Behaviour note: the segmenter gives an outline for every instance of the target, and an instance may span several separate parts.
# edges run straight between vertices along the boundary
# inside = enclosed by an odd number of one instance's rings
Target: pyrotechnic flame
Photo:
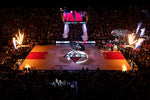
[[[128,71],[127,70],[127,69],[125,65],[122,65],[122,72]]]
[[[16,42],[16,40],[14,36],[13,39],[13,44],[15,49],[17,49]]]
[[[134,49],[135,49],[141,45],[144,40],[144,38],[139,38],[135,45]]]
[[[142,22],[140,22],[140,24],[139,22],[136,30],[136,34],[137,34],[142,24]]]
[[[16,40],[19,45],[21,45],[24,37],[24,34],[21,34],[19,29],[19,37],[16,33],[16,37],[18,39]]]
[[[132,44],[136,43],[137,40],[135,40],[135,34],[133,32],[132,34],[128,34],[129,45],[134,45]]]
[[[28,64],[26,64],[24,68],[26,68],[25,72],[28,73],[29,73],[29,69],[32,67]]]
[[[144,41],[144,38],[138,38],[138,39],[135,39],[135,37],[138,32],[142,24],[142,22],[138,23],[138,25],[135,34],[133,33],[132,34],[128,34],[128,42],[129,42],[129,46],[132,46],[133,47],[133,45],[134,45],[134,49],[137,49],[137,47],[139,47],[142,43]],[[139,37],[142,37],[144,35],[144,32],[145,32],[146,28],[143,28],[141,29],[141,33],[140,34]],[[135,45],[134,44],[135,44]]]
[[[142,37],[144,35],[145,29],[146,28],[142,28],[141,31],[140,37]]]
[[[25,35],[20,33],[20,28],[19,30],[19,35],[16,34],[14,38],[13,36],[13,44],[15,49],[16,49],[22,44],[24,36]],[[18,43],[18,47],[17,45]]]
[[[28,69],[32,67],[28,64],[24,66],[26,67],[24,68],[26,68]]]
[[[24,47],[30,47],[30,45],[18,45],[17,48]]]

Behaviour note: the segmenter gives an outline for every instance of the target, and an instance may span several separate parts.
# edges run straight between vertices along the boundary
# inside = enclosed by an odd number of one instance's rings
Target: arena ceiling
[[[76,6],[80,7],[87,6],[94,6],[99,7],[104,6],[111,7],[115,7],[130,6],[136,6],[134,5],[141,6],[146,6],[144,5],[149,6],[150,4],[149,2],[148,4],[148,0],[73,0],[75,1],[67,0],[0,0],[0,7],[16,7],[20,6],[29,7],[56,7],[60,6],[58,7],[63,6]]]

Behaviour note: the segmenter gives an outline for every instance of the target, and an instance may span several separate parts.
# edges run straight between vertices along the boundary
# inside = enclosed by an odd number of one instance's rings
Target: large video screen
[[[71,8],[63,7],[65,8],[60,8],[60,10],[62,14],[62,18],[63,22],[69,22],[67,23],[75,22],[86,23],[87,19],[87,9],[85,8]]]

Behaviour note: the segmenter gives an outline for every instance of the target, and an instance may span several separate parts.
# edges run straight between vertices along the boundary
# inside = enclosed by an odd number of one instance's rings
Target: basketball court
[[[72,50],[72,48],[68,45],[36,45],[29,54],[26,58],[22,64],[19,68],[19,70],[23,70],[23,69],[26,65],[30,65],[31,67],[31,69],[40,70],[61,70],[59,69],[68,70],[81,70],[82,68],[86,69],[87,68],[90,70],[97,70],[98,67],[101,70],[122,70],[122,66],[125,65],[127,70],[131,70],[130,66],[129,65],[124,57],[121,52],[113,52],[101,50],[98,49],[94,46],[89,45],[85,45],[85,51],[84,51],[88,56],[85,62],[79,63],[74,63],[72,59],[70,59],[68,60],[65,56],[66,54]]]

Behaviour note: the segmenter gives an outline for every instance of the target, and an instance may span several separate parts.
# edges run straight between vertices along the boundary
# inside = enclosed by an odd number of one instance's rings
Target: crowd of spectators
[[[122,52],[126,59],[131,59],[131,61],[135,62],[139,68],[139,70],[144,68],[145,69],[149,67],[150,65],[150,40],[146,40],[148,41],[144,41],[141,46],[140,49],[135,50],[131,48],[127,48],[123,49],[123,51]]]
[[[34,46],[36,44],[40,44],[46,41],[51,42],[49,41],[63,40],[62,36],[63,32],[64,25],[60,15],[59,8],[19,8],[2,8],[0,11],[0,24],[1,28],[0,45],[0,62],[0,98],[1,100],[8,99],[12,100],[17,99],[23,99],[27,100],[31,99],[35,99],[39,100],[43,99],[66,100],[72,100],[99,99],[103,98],[107,99],[126,100],[150,100],[150,88],[149,86],[150,82],[149,78],[150,74],[150,40],[145,40],[139,50],[137,51],[130,48],[126,48],[121,51],[126,59],[130,59],[135,62],[138,66],[139,70],[134,72],[130,71],[126,72],[118,71],[102,71],[98,69],[95,71],[89,71],[88,69],[84,69],[79,71],[64,71],[60,70],[56,71],[37,71],[35,70],[28,73],[25,73],[22,71],[12,69],[14,64],[18,58],[24,59],[28,54]],[[113,29],[123,28],[134,32],[138,24],[142,19],[141,13],[141,9],[139,7],[131,6],[130,7],[116,8],[100,8],[92,7],[90,8],[89,19],[87,23],[87,28],[88,32],[89,40],[95,40],[105,39],[101,37],[106,37],[110,39],[115,38],[110,34]],[[31,47],[27,48],[21,48],[15,51],[12,42],[12,37],[17,33],[19,28],[25,35],[23,44],[30,44]],[[57,79],[67,84],[63,85],[54,85]],[[78,25],[77,33],[82,35],[82,28]],[[149,36],[149,24],[147,24],[146,30],[145,34]],[[74,31],[74,27],[70,25],[70,36]]]
[[[127,72],[127,73],[120,71],[103,71],[99,70],[95,71],[84,70],[78,71],[41,71],[43,72],[37,71],[33,71],[27,74],[25,74],[15,71],[12,70],[8,71],[1,71],[0,82],[1,85],[0,90],[1,88],[0,96],[1,100],[6,99],[12,99],[10,100],[19,99],[24,99],[26,100],[31,99],[35,99],[42,100],[40,99],[69,100],[77,100],[75,99],[82,100],[88,99],[90,100],[103,98],[108,99],[114,100],[114,99],[118,100],[122,99],[123,100],[140,100],[142,99],[147,100],[150,98],[149,95],[150,91],[149,90],[149,82],[150,84],[149,77],[149,67],[147,70],[143,69],[137,72]],[[52,85],[53,81],[54,83],[56,79],[64,81],[62,82],[68,82],[68,84],[62,86],[58,86]],[[77,86],[73,86],[69,83],[76,83]]]
[[[46,41],[47,33],[49,29],[50,17],[51,13],[51,9],[49,8],[32,8],[16,7],[12,8],[6,7],[2,8],[1,7],[0,14],[2,15],[0,18],[0,40],[0,53],[1,51],[0,60],[1,62],[9,65],[9,66],[14,64],[16,61],[15,57],[20,55],[20,57],[25,58],[26,56],[34,46],[36,44],[41,44],[45,42]],[[20,28],[20,33],[24,33],[23,45],[25,45],[29,44],[30,46],[30,48],[19,48],[19,50],[14,50],[13,41],[12,43],[12,38],[16,36],[16,33],[18,36],[19,30]],[[11,61],[7,61],[7,59],[11,59]]]

